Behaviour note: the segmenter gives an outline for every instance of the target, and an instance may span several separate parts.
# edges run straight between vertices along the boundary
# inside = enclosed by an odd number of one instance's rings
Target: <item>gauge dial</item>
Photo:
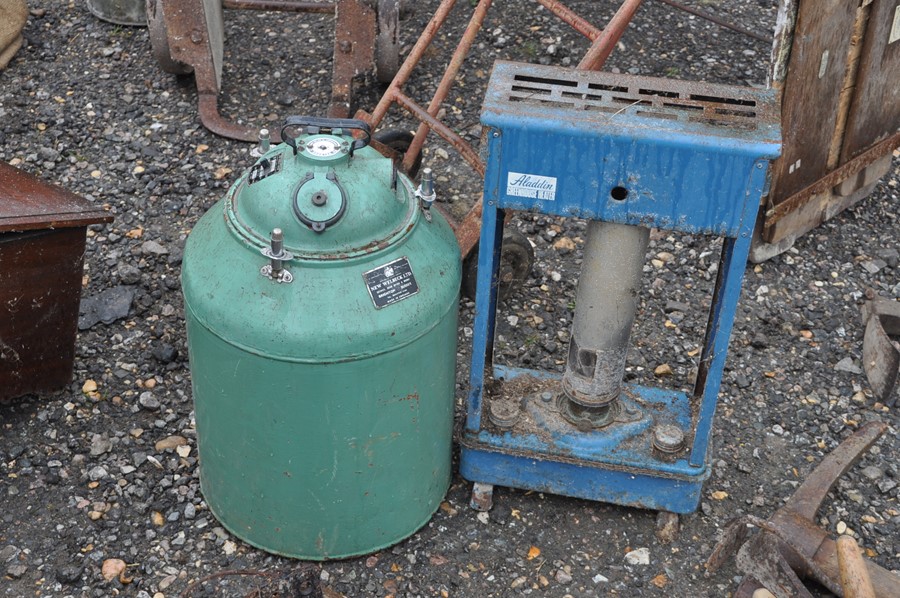
[[[316,157],[324,158],[333,156],[339,153],[341,149],[341,142],[331,137],[320,137],[309,140],[306,145],[307,150],[310,155]]]

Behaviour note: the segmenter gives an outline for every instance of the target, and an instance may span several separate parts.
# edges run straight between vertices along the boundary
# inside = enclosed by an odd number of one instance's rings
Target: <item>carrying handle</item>
[[[346,130],[358,130],[364,133],[364,138],[354,139],[350,146],[349,154],[351,158],[355,150],[368,146],[371,136],[371,126],[363,120],[353,119],[325,118],[305,116],[292,116],[287,118],[281,129],[281,140],[292,148],[295,156],[297,151],[296,137],[292,137],[288,134],[288,130],[297,128],[304,129],[306,134],[329,133],[353,138]]]

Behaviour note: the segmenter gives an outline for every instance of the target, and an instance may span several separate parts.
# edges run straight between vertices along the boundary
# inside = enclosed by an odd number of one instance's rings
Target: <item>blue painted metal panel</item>
[[[767,179],[767,160],[779,155],[779,121],[773,91],[691,83],[509,63],[495,64],[481,121],[490,128],[478,270],[475,327],[467,419],[461,454],[461,474],[473,481],[539,490],[622,504],[686,513],[695,510],[709,469],[706,464],[716,404],[756,213]],[[508,209],[581,217],[725,237],[696,387],[692,394],[625,384],[620,404],[643,413],[642,418],[618,420],[603,428],[584,432],[533,398],[522,398],[529,422],[504,432],[483,422],[485,371],[498,380],[527,374],[546,381],[553,373],[490,366],[497,304],[497,277],[504,211]],[[687,431],[686,448],[675,455],[661,454],[651,446],[654,426],[669,422]]]
[[[735,236],[744,221],[755,216],[759,198],[746,197],[747,174],[752,168],[755,159],[744,156],[716,156],[716,149],[698,150],[667,143],[638,142],[618,137],[597,138],[595,131],[570,131],[568,136],[557,133],[506,128],[490,145],[502,144],[496,177],[485,181],[492,186],[484,191],[498,200],[498,207],[564,216],[568,216],[722,236]],[[507,192],[511,181],[521,180],[523,176],[554,178],[556,187],[554,199],[520,197]],[[627,191],[627,196],[619,201],[613,197],[614,189]]]
[[[701,496],[703,482],[707,476],[707,471],[693,479],[668,478],[653,474],[618,471],[614,469],[556,461],[539,454],[519,455],[499,452],[468,446],[464,443],[461,451],[460,472],[467,479],[495,485],[520,488],[649,509],[663,510],[675,513],[690,513],[696,510]]]

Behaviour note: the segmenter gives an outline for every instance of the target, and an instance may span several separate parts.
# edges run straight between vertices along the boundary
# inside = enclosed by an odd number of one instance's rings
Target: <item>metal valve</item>
[[[436,199],[436,195],[434,190],[433,173],[431,168],[424,168],[422,172],[421,182],[415,192],[415,196],[420,199],[424,215],[427,221],[431,221],[431,214],[430,210],[432,205]]]
[[[270,247],[266,247],[261,250],[262,254],[270,259],[270,263],[264,266],[260,269],[260,273],[264,276],[279,283],[288,283],[292,282],[293,278],[292,274],[283,267],[284,262],[293,259],[294,255],[289,252],[284,251],[283,240],[283,232],[279,227],[272,230],[270,238]]]
[[[254,148],[250,151],[251,156],[257,158],[269,152],[271,141],[269,129],[263,128],[259,130],[258,139],[258,146]]]

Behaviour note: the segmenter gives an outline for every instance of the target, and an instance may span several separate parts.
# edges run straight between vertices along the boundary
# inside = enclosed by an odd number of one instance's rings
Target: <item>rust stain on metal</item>
[[[746,574],[734,597],[749,598],[756,589],[764,586],[780,598],[809,595],[798,578],[810,577],[837,594],[841,595],[840,572],[835,542],[813,520],[825,497],[840,477],[850,469],[887,429],[887,425],[880,422],[871,422],[861,427],[823,460],[804,481],[790,499],[766,521],[750,516],[739,518],[730,523],[723,537],[707,561],[707,569],[714,573],[736,550],[738,554],[738,566]],[[900,598],[900,577],[870,561],[865,561],[869,576],[879,598]],[[761,530],[746,542],[751,526]]]
[[[218,98],[221,86],[224,39],[223,8],[251,10],[326,13],[337,13],[335,35],[334,70],[330,116],[348,116],[354,78],[374,68],[375,11],[365,0],[341,0],[337,2],[307,2],[291,0],[225,0],[221,3],[177,0],[161,0],[159,6],[151,1],[151,39],[154,54],[164,69],[170,72],[187,73],[193,72],[198,92],[198,112],[204,126],[214,133],[232,139],[251,142],[257,141],[258,129],[233,122],[219,113]],[[280,142],[279,134],[272,132],[272,143]]]
[[[841,166],[800,191],[777,204],[766,213],[766,226],[769,227],[803,204],[809,197],[829,190],[842,181],[861,171],[866,167],[900,146],[900,132],[897,132]]]
[[[332,87],[332,98],[329,110],[329,117],[344,118],[349,117],[353,82],[358,77],[373,68],[374,63],[376,19],[375,11],[359,0],[341,0],[337,1]]]
[[[559,18],[578,32],[592,41],[597,39],[602,34],[602,30],[596,27],[557,0],[536,0],[542,5]]]

